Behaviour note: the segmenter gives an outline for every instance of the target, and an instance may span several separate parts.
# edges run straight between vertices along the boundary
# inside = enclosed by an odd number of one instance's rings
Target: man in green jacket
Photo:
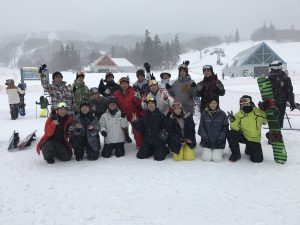
[[[84,82],[85,74],[84,72],[77,72],[76,75],[76,79],[73,84],[72,89],[76,106],[75,111],[75,113],[79,113],[80,112],[79,107],[80,109],[80,104],[83,99],[88,100],[90,100],[90,93],[89,89],[85,84]]]
[[[265,112],[255,106],[255,105],[252,101],[252,97],[247,95],[243,95],[240,99],[240,109],[235,115],[229,114],[230,126],[231,130],[227,133],[227,139],[232,153],[228,161],[235,162],[241,158],[239,143],[246,144],[245,154],[249,155],[251,161],[259,163],[263,161],[263,156],[261,144],[261,128],[264,122],[266,122],[266,117]]]

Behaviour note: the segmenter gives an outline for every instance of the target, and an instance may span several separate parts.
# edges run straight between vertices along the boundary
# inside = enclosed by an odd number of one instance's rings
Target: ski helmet
[[[278,60],[277,60],[275,61],[274,61],[271,63],[269,65],[270,70],[281,70],[282,68],[282,62]]]
[[[163,79],[163,76],[166,75],[170,78],[171,78],[171,74],[166,72],[164,72],[160,74],[161,79]]]

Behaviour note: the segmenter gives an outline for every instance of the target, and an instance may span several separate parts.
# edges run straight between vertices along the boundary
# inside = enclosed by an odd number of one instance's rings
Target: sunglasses
[[[241,98],[240,101],[240,105],[248,104],[252,103],[251,102],[250,98]]]
[[[68,105],[64,102],[60,102],[57,104],[57,108],[66,108],[67,106]]]

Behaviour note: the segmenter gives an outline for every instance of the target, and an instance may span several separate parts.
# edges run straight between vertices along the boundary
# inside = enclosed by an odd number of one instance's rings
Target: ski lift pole
[[[36,105],[36,117],[34,118],[37,118],[37,101],[35,105]]]

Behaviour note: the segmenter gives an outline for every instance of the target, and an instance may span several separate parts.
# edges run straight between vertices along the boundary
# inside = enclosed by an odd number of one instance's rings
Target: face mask
[[[253,109],[253,106],[245,106],[241,109],[246,113],[250,113]]]

